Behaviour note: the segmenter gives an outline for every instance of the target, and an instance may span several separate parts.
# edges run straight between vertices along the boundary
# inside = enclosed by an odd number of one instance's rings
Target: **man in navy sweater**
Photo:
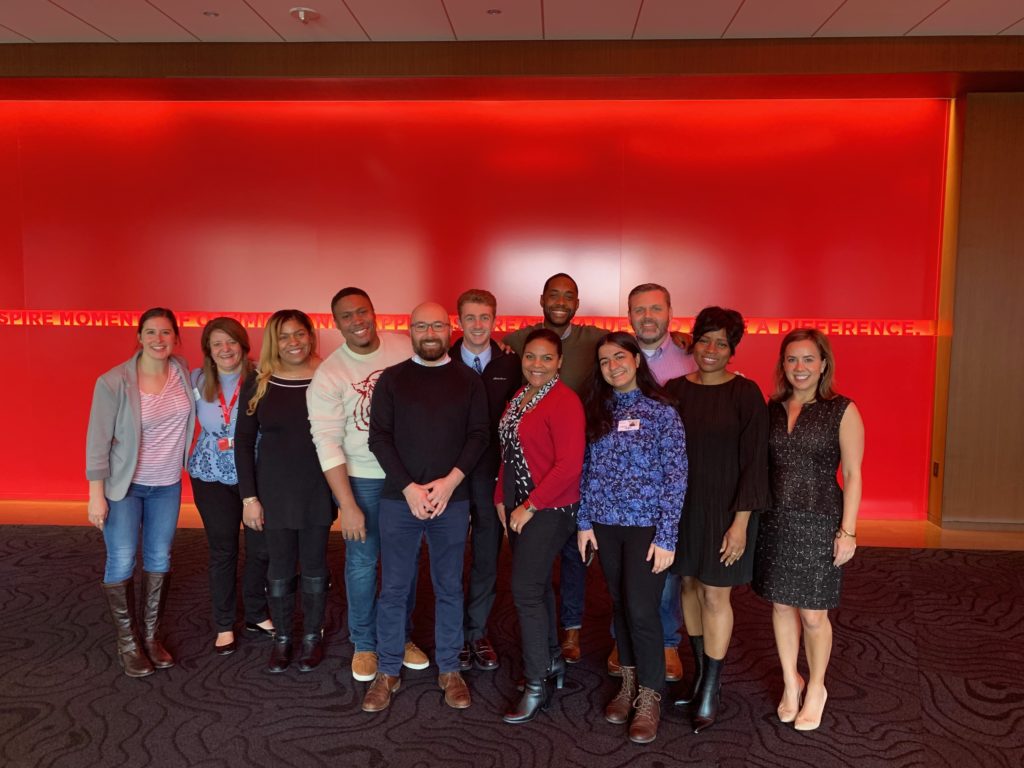
[[[412,311],[410,329],[414,358],[385,369],[378,380],[371,401],[369,447],[386,473],[380,504],[380,526],[382,575],[377,614],[379,669],[362,702],[363,711],[376,712],[389,707],[391,695],[398,690],[404,653],[406,606],[418,561],[417,554],[423,538],[427,540],[432,581],[435,594],[435,659],[440,672],[438,680],[447,705],[460,710],[471,705],[470,693],[460,673],[459,654],[463,644],[463,604],[462,571],[469,516],[469,485],[462,482],[473,470],[488,445],[490,432],[486,393],[478,375],[447,356],[452,328],[446,310],[436,303],[424,303]]]
[[[477,374],[485,387],[489,411],[490,444],[469,477],[472,563],[466,592],[464,630],[465,644],[460,655],[460,669],[465,670],[473,668],[489,671],[499,668],[499,659],[487,635],[487,622],[495,600],[498,563],[504,532],[494,504],[494,492],[501,459],[498,435],[498,425],[507,404],[523,381],[519,355],[510,349],[503,350],[491,337],[496,318],[496,297],[487,290],[469,289],[458,298],[458,313],[463,335],[452,347],[452,357]]]

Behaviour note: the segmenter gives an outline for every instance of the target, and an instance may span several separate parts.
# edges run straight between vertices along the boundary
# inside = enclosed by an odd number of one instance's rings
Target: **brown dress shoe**
[[[567,629],[561,644],[561,648],[562,654],[566,662],[572,664],[580,661],[581,655],[579,640],[579,628],[575,629]]]
[[[459,671],[438,674],[438,685],[445,693],[444,699],[447,706],[457,709],[465,709],[471,705],[471,698],[469,690]]]
[[[622,669],[619,657],[617,643],[614,643],[610,654],[608,657],[606,664],[608,674],[613,677],[622,677]]]
[[[635,743],[644,744],[652,742],[656,739],[660,718],[660,695],[652,689],[640,686],[637,698],[634,703],[636,710],[629,729],[629,740]]]
[[[619,691],[615,698],[605,708],[605,718],[607,722],[615,724],[624,724],[628,722],[633,707],[633,703],[637,695],[636,667],[622,666],[621,671],[622,683]]]
[[[665,663],[665,680],[668,682],[677,682],[681,680],[683,676],[683,670],[682,663],[677,648],[673,647],[667,647],[664,649]]]
[[[499,666],[499,660],[496,652],[488,639],[484,637],[474,641],[471,645],[473,663],[477,669],[488,671],[496,670]]]
[[[400,676],[391,676],[378,672],[368,689],[362,703],[362,710],[368,712],[376,712],[381,711],[389,707],[392,695],[400,688],[401,680]]]

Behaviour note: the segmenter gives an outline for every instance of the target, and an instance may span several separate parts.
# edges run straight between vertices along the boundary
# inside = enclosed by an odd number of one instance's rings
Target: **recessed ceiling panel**
[[[435,41],[455,39],[444,5],[441,0],[344,0],[372,41]]]
[[[741,0],[644,0],[634,37],[638,39],[720,38],[741,4]]]
[[[1019,0],[950,0],[908,34],[913,35],[995,35],[1020,19],[1024,14],[1024,4]]]
[[[598,2],[591,0],[544,0],[545,39],[631,39],[640,8],[641,0],[602,0]]]
[[[543,26],[540,0],[445,0],[445,4],[458,40],[538,40],[543,38]]]
[[[0,5],[0,28],[5,27],[14,33],[39,43],[63,42],[113,42],[112,38],[59,7],[41,0],[1,0]]]
[[[746,0],[743,4],[724,36],[728,38],[789,38],[810,37],[829,17],[841,4],[841,0]]]
[[[139,0],[104,0],[100,2],[93,0],[50,0],[53,4],[96,27],[118,42],[194,42],[198,39],[154,6]]]
[[[151,4],[180,24],[203,42],[274,42],[283,39],[250,6],[241,0],[146,0]]]
[[[897,2],[890,0],[847,0],[824,25],[817,33],[816,37],[851,37],[902,36],[942,5],[945,0],[901,0]]]
[[[364,41],[368,38],[342,0],[245,0],[281,37],[290,42],[349,41]],[[296,7],[307,7],[319,14],[318,18],[308,18],[305,23],[291,14],[290,10]]]

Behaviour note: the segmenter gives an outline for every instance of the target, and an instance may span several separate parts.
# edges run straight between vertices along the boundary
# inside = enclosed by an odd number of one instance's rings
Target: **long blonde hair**
[[[296,309],[284,309],[276,312],[270,317],[265,327],[256,381],[255,393],[248,403],[247,414],[253,416],[259,401],[266,395],[270,377],[280,369],[280,354],[277,341],[283,325],[292,319],[304,326],[310,337],[310,357],[315,357],[317,350],[317,338],[312,321],[306,313]]]
[[[219,375],[217,365],[213,360],[210,339],[212,332],[219,330],[225,333],[240,345],[243,358],[239,383],[243,384],[252,373],[254,368],[253,364],[249,357],[251,347],[246,329],[238,321],[231,317],[221,316],[210,320],[204,327],[200,342],[203,355],[203,385],[202,396],[205,401],[212,402],[216,399],[219,383]]]

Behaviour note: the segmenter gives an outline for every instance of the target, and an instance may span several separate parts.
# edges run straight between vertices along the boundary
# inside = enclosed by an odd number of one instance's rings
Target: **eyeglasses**
[[[428,328],[437,333],[440,333],[451,326],[450,322],[436,321],[432,323],[420,322],[411,323],[410,326],[411,330],[421,333],[426,332]]]

